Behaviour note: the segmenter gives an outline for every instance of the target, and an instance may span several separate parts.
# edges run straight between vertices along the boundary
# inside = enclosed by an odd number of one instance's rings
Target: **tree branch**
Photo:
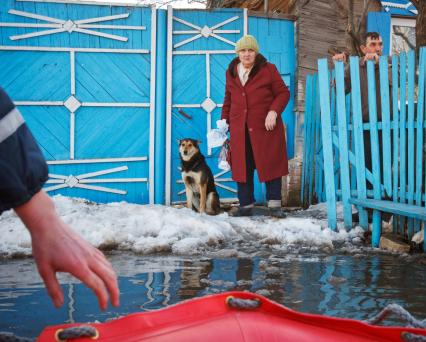
[[[294,8],[298,3],[302,3],[301,4],[298,8],[299,9],[301,9],[305,7],[311,0],[302,0],[304,1],[298,0],[290,0],[288,3],[287,7],[288,9],[288,13],[292,13],[294,9]]]
[[[394,33],[396,36],[400,36],[407,44],[409,47],[409,48],[414,50],[416,48],[409,40],[408,36],[398,28],[394,26]]]
[[[305,0],[303,4],[302,2],[301,8],[305,7],[310,1],[311,0]]]
[[[357,55],[361,56],[362,54],[360,49],[361,43],[361,42],[358,35],[352,30],[349,30],[349,26],[347,29],[347,33],[349,34],[352,39],[352,46],[355,51]]]
[[[373,0],[364,0],[364,7],[361,15],[358,22],[357,32],[360,32],[363,27],[364,24],[367,17],[369,6],[371,5],[372,1]]]
[[[346,8],[344,6],[340,1],[341,0],[334,0],[334,2],[336,5],[339,11],[341,18],[347,18],[348,16],[348,12]]]
[[[289,13],[293,12],[293,10],[298,1],[299,0],[290,0],[288,3],[288,9]]]
[[[354,12],[354,4],[353,0],[349,0],[348,7],[348,24],[353,32],[355,32]]]

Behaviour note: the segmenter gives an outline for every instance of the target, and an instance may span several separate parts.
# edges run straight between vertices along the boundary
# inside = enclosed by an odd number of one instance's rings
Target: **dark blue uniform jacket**
[[[0,86],[0,213],[25,203],[42,188],[48,177],[48,170],[46,162],[34,138],[25,123],[20,113],[4,90]]]

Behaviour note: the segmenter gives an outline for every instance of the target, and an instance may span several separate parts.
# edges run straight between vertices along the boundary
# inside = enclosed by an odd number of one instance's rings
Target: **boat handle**
[[[94,340],[98,339],[99,337],[99,331],[95,328],[91,326],[85,325],[81,325],[83,326],[78,326],[62,329],[58,329],[55,333],[55,340],[58,342],[64,342],[69,340],[74,339],[85,337],[88,337]]]
[[[422,335],[414,333],[406,332],[402,332],[401,335],[401,339],[405,342],[422,342],[426,341],[426,335]]]
[[[256,298],[252,299],[246,299],[236,298],[232,296],[228,296],[225,300],[227,306],[236,309],[255,309],[261,306],[261,302],[260,300]]]

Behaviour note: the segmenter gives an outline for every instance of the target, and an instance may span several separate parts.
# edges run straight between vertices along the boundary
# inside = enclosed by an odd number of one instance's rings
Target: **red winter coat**
[[[222,110],[222,119],[226,119],[230,127],[232,177],[235,182],[246,182],[245,133],[246,124],[248,129],[258,176],[261,182],[272,180],[288,174],[288,163],[284,127],[280,116],[289,101],[290,94],[275,65],[268,62],[262,55],[258,54],[245,86],[242,85],[238,76],[237,67],[239,61],[238,57],[231,62],[226,73],[226,84],[225,97]],[[278,114],[276,127],[271,131],[267,131],[265,127],[265,120],[269,110],[273,110]]]

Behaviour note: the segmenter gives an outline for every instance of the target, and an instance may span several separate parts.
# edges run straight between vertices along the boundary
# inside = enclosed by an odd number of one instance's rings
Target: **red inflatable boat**
[[[269,300],[262,296],[246,292],[229,292],[221,294],[208,296],[191,300],[156,311],[132,314],[125,317],[104,323],[83,324],[68,324],[49,327],[44,330],[37,341],[43,342],[60,341],[88,341],[96,339],[100,341],[114,341],[123,342],[138,341],[207,342],[211,341],[220,342],[250,342],[259,341],[272,342],[293,341],[297,342],[312,341],[318,342],[325,341],[409,341],[410,336],[426,338],[426,330],[409,328],[373,326],[359,321],[296,312]]]

